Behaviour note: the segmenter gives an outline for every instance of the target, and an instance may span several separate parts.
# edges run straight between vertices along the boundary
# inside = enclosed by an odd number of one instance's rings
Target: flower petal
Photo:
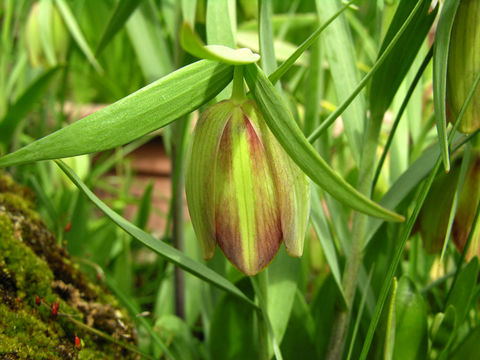
[[[207,260],[213,257],[216,245],[214,223],[214,180],[212,174],[212,167],[215,162],[218,149],[223,131],[227,122],[231,115],[234,106],[231,102],[225,101],[217,104],[209,108],[203,112],[196,125],[191,141],[188,155],[185,186],[189,212],[196,235],[199,241],[203,257]]]

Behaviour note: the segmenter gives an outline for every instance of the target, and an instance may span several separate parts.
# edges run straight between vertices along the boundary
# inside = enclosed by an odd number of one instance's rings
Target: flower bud
[[[480,70],[480,54],[478,50],[480,46],[480,5],[478,0],[461,0],[458,7],[451,34],[451,38],[448,58],[447,81],[447,117],[450,122],[454,123],[456,120]],[[471,133],[480,128],[480,89],[478,86],[467,108],[459,125],[458,130],[467,134]]]
[[[46,67],[55,65],[59,62],[64,62],[66,57],[68,46],[69,37],[68,32],[58,11],[53,4],[44,3],[42,4],[37,2],[32,5],[27,21],[25,36],[25,41],[30,62],[33,67],[41,66]],[[42,6],[46,6],[45,11],[48,11],[49,17],[49,22],[47,25],[50,31],[45,32],[41,25]],[[50,42],[53,52],[52,54],[48,54],[46,41]],[[43,39],[41,35],[43,33]]]
[[[186,176],[186,194],[191,220],[200,243],[203,257],[208,260],[213,257],[217,243],[229,261],[246,275],[254,275],[263,269],[273,260],[283,240],[289,254],[298,257],[302,255],[303,245],[309,210],[309,184],[306,176],[287,155],[268,128],[260,112],[252,100],[247,100],[239,104],[228,99],[210,107],[201,116],[194,131],[189,152],[189,159]]]
[[[455,193],[457,188],[461,170],[461,157],[453,163],[450,173],[442,173],[437,176],[428,194],[418,220],[417,227],[420,231],[425,249],[430,253],[439,253],[443,247],[449,219]],[[463,251],[470,232],[473,231],[473,237],[467,255],[467,260],[475,255],[480,253],[479,245],[480,235],[480,227],[478,221],[476,228],[472,229],[473,222],[477,206],[480,199],[480,189],[478,185],[480,180],[480,151],[474,150],[466,172],[464,181],[458,199],[456,212],[452,226],[451,235],[454,243],[459,251]]]

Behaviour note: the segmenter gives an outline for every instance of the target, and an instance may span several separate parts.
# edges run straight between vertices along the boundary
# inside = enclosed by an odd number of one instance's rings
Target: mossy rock
[[[59,246],[56,239],[45,226],[33,208],[34,200],[32,192],[26,188],[14,183],[10,177],[0,174],[0,359],[135,359],[139,357],[119,344],[135,345],[136,339],[134,329],[124,309],[120,308],[116,300],[104,287],[89,280],[82,274],[63,247]],[[84,342],[81,350],[75,348],[75,335]],[[58,315],[52,315],[52,306],[58,301],[59,306]],[[99,332],[114,340],[106,340]]]

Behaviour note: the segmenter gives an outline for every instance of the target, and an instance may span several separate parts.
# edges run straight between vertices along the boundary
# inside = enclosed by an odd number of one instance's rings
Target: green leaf
[[[246,80],[264,116],[266,123],[285,150],[298,166],[315,182],[338,200],[354,209],[369,215],[393,221],[402,221],[403,217],[379,206],[357,191],[330,168],[307,140],[289,112],[285,104],[263,72],[255,65],[246,65]]]
[[[328,334],[332,333],[337,308],[336,306],[340,296],[337,290],[337,286],[331,274],[328,274],[326,278],[322,283],[320,288],[313,298],[313,299],[310,305],[311,313],[315,326],[315,330],[314,335],[316,352],[318,353],[317,359],[327,359],[326,355],[329,343],[329,338]]]
[[[279,346],[279,342],[276,337],[268,311],[266,297],[269,297],[268,290],[268,273],[261,273],[255,277],[250,277],[260,310],[260,314],[261,318],[257,320],[258,324],[258,331],[259,343],[262,343],[261,337],[265,336],[265,340],[268,338],[270,345],[272,346],[274,355],[277,360],[283,360],[283,358]],[[260,350],[260,357],[262,357],[262,344],[258,347]],[[266,334],[261,333],[264,329],[264,325],[266,328]],[[271,351],[265,350],[265,355]],[[267,357],[271,357],[269,353]]]
[[[197,0],[181,0],[181,5],[182,11],[183,21],[187,23],[193,28],[194,28],[196,15],[197,7]]]
[[[254,54],[251,50],[246,48],[236,49],[221,45],[204,45],[201,39],[194,32],[188,23],[184,23],[181,33],[181,44],[184,49],[185,50],[195,56],[202,59],[216,60],[227,64],[238,65],[248,64],[257,62],[260,58],[259,54]]]
[[[431,326],[431,347],[430,354],[429,358],[435,358],[435,356],[432,356],[432,352],[438,353],[437,354],[436,358],[442,359],[441,355],[444,355],[448,353],[448,349],[456,335],[459,322],[458,322],[456,313],[456,309],[451,305],[446,308],[445,313],[439,313],[435,316]],[[440,356],[437,355],[440,353]]]
[[[454,352],[450,355],[452,360],[463,360],[471,358],[474,354],[478,354],[478,345],[480,342],[480,326],[478,326],[471,331],[469,333],[463,342],[458,345]]]
[[[33,107],[39,101],[58,72],[63,67],[57,66],[46,71],[35,79],[29,86],[9,108],[3,119],[0,122],[0,142],[6,143],[10,143],[15,130],[19,124]]]
[[[121,0],[117,2],[115,7],[112,12],[103,32],[99,42],[95,51],[95,55],[98,57],[104,49],[109,43],[117,33],[125,24],[130,16],[135,10],[142,1],[143,0]]]
[[[338,99],[342,100],[348,97],[348,95],[354,91],[359,81],[359,74],[357,68],[357,61],[353,42],[345,16],[341,16],[326,29],[322,38],[333,81],[333,85]],[[342,114],[345,132],[351,152],[357,164],[360,162],[361,149],[362,147],[366,113],[366,102],[364,94],[360,93],[345,110]],[[329,18],[333,17],[341,10],[339,5],[340,1],[334,0],[316,0],[317,12],[321,22],[327,22]]]
[[[26,146],[13,153],[0,158],[0,167],[15,165],[41,160],[60,158],[101,151],[125,144],[165,125],[192,111],[211,99],[231,81],[233,74],[233,67],[206,60],[202,60],[182,68],[170,74],[105,108],[74,123]]]
[[[268,291],[267,304],[268,314],[275,336],[276,341],[280,344],[287,329],[293,306],[297,289],[297,285],[300,267],[300,260],[289,256],[282,246],[273,262],[268,269]]]
[[[391,360],[393,356],[393,350],[395,342],[396,317],[395,314],[397,287],[398,285],[396,277],[393,280],[390,296],[390,302],[386,315],[386,334],[385,332],[383,359],[386,360]]]
[[[439,19],[435,36],[434,49],[433,74],[433,91],[435,115],[437,126],[438,138],[445,170],[448,172],[450,168],[449,152],[447,139],[446,124],[446,95],[447,69],[448,57],[451,33],[456,13],[460,0],[450,0],[443,4]]]
[[[461,270],[450,292],[446,306],[452,305],[456,310],[458,323],[461,324],[469,311],[474,293],[472,291],[475,287],[477,283],[477,279],[479,268],[478,258],[474,257],[468,264],[466,267]]]
[[[255,314],[251,308],[237,298],[227,294],[220,299],[215,308],[211,320],[208,345],[210,360],[223,360],[258,359],[258,341],[253,332],[255,325]],[[245,291],[249,295],[253,293],[247,278],[243,278],[237,285]]]
[[[121,304],[126,307],[131,316],[136,318],[145,328],[150,336],[153,340],[162,350],[168,358],[173,360],[175,358],[169,350],[166,345],[150,324],[145,317],[136,317],[142,311],[137,304],[132,301],[131,297],[125,295],[119,288],[117,284],[113,280],[108,277],[103,278],[110,289],[114,293]]]
[[[347,3],[333,15],[323,24],[319,27],[297,48],[294,53],[271,74],[270,73],[269,78],[274,85],[291,67],[297,60],[309,47],[313,45],[321,33],[339,16],[351,5],[358,0],[351,0]]]
[[[156,15],[158,12],[154,4],[149,0],[144,0],[137,9],[130,17],[126,24],[127,32],[136,55],[145,79],[149,82],[154,81],[174,70],[170,53],[161,27]]]
[[[362,79],[358,84],[354,91],[337,107],[335,111],[331,113],[328,117],[308,138],[310,142],[316,141],[326,129],[333,124],[336,119],[340,116],[349,105],[358,95],[367,84],[370,79],[389,57],[390,52],[394,50],[404,34],[418,14],[423,0],[421,0],[416,4],[414,9],[403,23],[398,31],[381,54],[370,70]]]
[[[272,28],[271,19],[273,11],[272,10],[272,0],[259,0],[259,14],[258,29],[259,45],[260,51],[262,58],[261,64],[264,71],[269,76],[277,67],[275,56],[274,42],[274,38]]]
[[[377,303],[374,314],[372,317],[362,349],[360,359],[363,360],[367,358],[369,352],[372,339],[376,328],[393,279],[398,266],[401,260],[406,243],[409,238],[414,225],[422,207],[429,190],[432,184],[436,174],[441,164],[440,159],[437,159],[434,169],[430,172],[429,176],[422,187],[413,203],[415,204],[414,210],[404,225],[401,233],[397,241],[398,244],[393,257],[388,268]]]
[[[174,264],[197,277],[206,281],[224,290],[254,307],[257,307],[249,298],[230,282],[206,266],[192,259],[176,249],[153,237],[122,217],[111,209],[96,196],[63,161],[57,159],[56,163],[60,168],[80,190],[86,196],[108,217],[117,225],[130,235],[158,254],[162,256]]]
[[[82,32],[80,27],[67,2],[63,0],[55,0],[55,3],[63,19],[73,38],[77,44],[88,60],[92,65],[98,73],[103,74],[103,69],[97,61],[89,45]]]
[[[402,359],[422,360],[427,358],[428,341],[427,312],[424,300],[415,288],[413,283],[407,277],[402,277],[398,283],[395,314],[396,318],[395,345],[394,346],[393,359],[404,360]]]
[[[166,315],[159,318],[155,323],[154,327],[165,342],[169,344],[170,350],[175,358],[185,360],[199,360],[199,354],[196,342],[188,325],[179,317],[172,315]],[[161,358],[160,354],[156,354],[155,358]]]
[[[235,48],[236,17],[236,8],[234,0],[207,0],[206,17],[206,27],[207,43],[210,44],[223,45],[231,48]]]
[[[343,306],[347,306],[347,303],[343,289],[340,268],[334,244],[334,241],[329,230],[328,223],[322,208],[320,199],[315,188],[315,190],[311,192],[312,199],[310,220],[314,228],[316,234],[320,242],[328,264],[340,294],[343,301]]]
[[[316,341],[314,338],[315,325],[308,306],[303,295],[297,290],[292,313],[284,339],[281,345],[281,350],[285,359],[317,360],[319,358],[315,350]]]
[[[419,5],[415,1],[407,0],[402,0],[399,4],[397,10],[385,36],[379,54],[379,58],[383,54],[405,23],[408,18],[413,15],[407,26],[393,48],[389,51],[388,55],[373,77],[370,86],[370,108],[373,119],[379,118],[383,120],[383,115],[389,106],[394,96],[416,57],[419,50],[427,35],[436,15],[438,7],[434,11],[430,11],[430,0],[421,0]]]
[[[440,154],[440,149],[434,146],[427,149],[397,180],[390,188],[380,201],[379,204],[388,208],[395,209],[418,184],[430,174],[435,165],[436,160]],[[365,245],[366,247],[375,233],[383,223],[383,221],[378,219],[370,219],[367,232],[365,239]],[[455,136],[453,141],[457,141],[463,136]]]

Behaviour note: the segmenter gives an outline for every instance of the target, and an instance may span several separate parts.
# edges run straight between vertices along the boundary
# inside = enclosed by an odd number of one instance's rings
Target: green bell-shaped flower
[[[186,176],[186,194],[191,219],[205,259],[213,258],[217,243],[229,260],[241,271],[247,275],[254,275],[266,267],[274,258],[283,240],[289,254],[296,257],[301,257],[309,210],[309,182],[305,175],[288,156],[267,127],[253,100],[240,101],[226,100],[210,107],[202,114],[193,133]]]
[[[46,68],[64,62],[67,54],[69,39],[69,34],[67,29],[58,10],[54,5],[47,2],[34,2],[31,8],[27,19],[25,31],[25,42],[29,59],[32,66],[37,67],[42,66]],[[41,25],[42,19],[45,24],[43,26],[48,28],[47,34],[41,35],[46,30]],[[52,51],[48,52],[48,41]]]
[[[451,34],[451,38],[448,58],[447,81],[447,118],[451,123],[455,122],[470,91],[480,70],[480,2],[477,0],[461,0],[458,7]],[[480,87],[477,87],[472,99],[465,112],[457,130],[467,134],[472,133],[480,127]]]

